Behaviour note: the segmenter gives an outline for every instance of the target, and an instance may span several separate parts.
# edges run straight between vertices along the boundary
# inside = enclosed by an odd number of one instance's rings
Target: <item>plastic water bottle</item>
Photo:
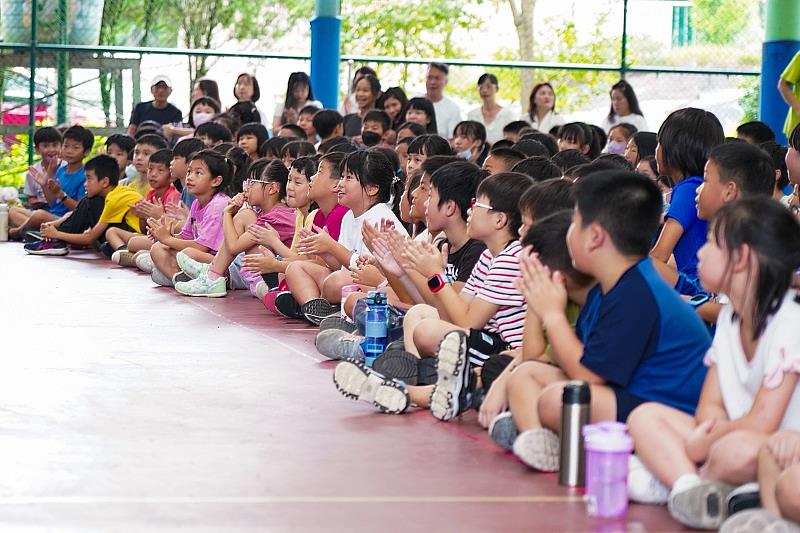
[[[559,484],[572,487],[584,486],[584,443],[581,430],[589,422],[590,414],[590,388],[588,383],[584,381],[570,381],[564,387],[562,395],[561,430]]]
[[[603,422],[592,425],[587,425],[582,429],[585,440],[586,462],[585,498],[587,506],[587,512],[590,516],[608,518],[625,516],[628,504],[628,490],[627,485],[629,456],[633,448],[633,440],[628,436],[626,425],[618,422]]]
[[[388,306],[385,294],[378,291],[370,291],[365,299],[367,306],[365,318],[365,339],[362,343],[362,349],[365,355],[365,364],[369,367],[371,367],[375,359],[384,352],[387,344],[388,330]]]
[[[8,231],[8,224],[9,208],[7,204],[0,204],[0,242],[5,242],[9,240]]]

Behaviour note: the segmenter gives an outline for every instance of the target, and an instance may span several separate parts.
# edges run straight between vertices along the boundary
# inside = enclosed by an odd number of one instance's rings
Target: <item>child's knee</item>
[[[779,507],[783,515],[793,520],[800,520],[800,464],[794,464],[779,475],[776,486],[776,499]]]
[[[324,298],[331,302],[341,302],[341,291],[343,286],[350,284],[352,280],[349,272],[343,271],[337,271],[328,275],[325,279],[322,285],[321,290]]]
[[[751,473],[755,473],[760,451],[765,440],[763,436],[749,431],[737,430],[725,435],[712,444],[709,450],[708,463],[708,469],[713,471],[716,476],[737,481],[743,477],[750,477]]]
[[[559,428],[560,423],[560,419],[563,388],[563,383],[554,383],[549,385],[544,389],[539,397],[536,407],[539,418],[543,426],[553,429]]]
[[[435,307],[425,304],[418,304],[411,307],[404,318],[404,323],[409,324],[418,322],[421,320],[429,318],[439,318],[439,314]]]
[[[421,353],[430,354],[434,354],[442,338],[440,324],[438,319],[423,319],[416,326],[413,333],[413,339],[414,345]],[[454,325],[453,329],[457,329]]]

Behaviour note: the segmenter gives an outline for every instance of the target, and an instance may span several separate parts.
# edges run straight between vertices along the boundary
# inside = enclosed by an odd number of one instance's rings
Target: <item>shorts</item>
[[[488,391],[493,383],[511,363],[514,359],[512,356],[500,354],[490,356],[485,362],[481,374],[481,379],[484,390]]]
[[[633,410],[640,405],[647,402],[647,401],[637,397],[620,388],[613,386],[612,388],[615,395],[616,403],[617,421],[619,422],[626,423],[628,417]]]
[[[483,367],[485,362],[492,356],[510,348],[510,346],[507,342],[503,341],[499,334],[490,332],[483,330],[470,329],[467,342],[468,352],[471,363],[479,367]]]
[[[57,228],[64,233],[77,234],[81,234],[95,226],[98,223],[104,207],[104,197],[96,196],[91,198],[87,197],[80,200],[70,216]]]

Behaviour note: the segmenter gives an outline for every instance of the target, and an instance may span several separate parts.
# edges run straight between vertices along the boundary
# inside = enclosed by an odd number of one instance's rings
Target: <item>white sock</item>
[[[702,482],[700,478],[697,474],[684,474],[675,481],[671,490],[670,495],[681,492],[690,488],[698,485]]]

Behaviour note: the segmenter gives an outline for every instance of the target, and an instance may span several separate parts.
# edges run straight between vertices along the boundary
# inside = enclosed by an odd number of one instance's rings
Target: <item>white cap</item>
[[[171,88],[171,82],[169,78],[167,76],[163,75],[157,75],[152,79],[151,83],[151,87],[156,85],[161,82],[164,82],[167,86]]]

